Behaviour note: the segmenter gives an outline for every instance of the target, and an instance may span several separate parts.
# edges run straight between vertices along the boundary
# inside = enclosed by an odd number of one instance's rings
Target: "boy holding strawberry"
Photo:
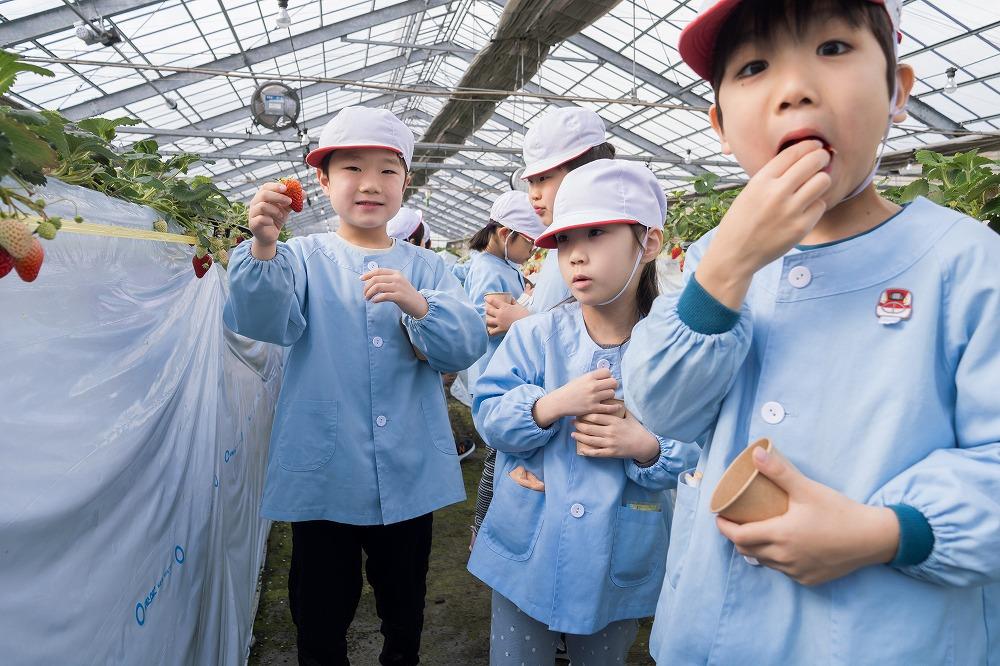
[[[751,178],[717,228],[689,249],[686,287],[681,294],[661,296],[635,330],[624,366],[627,405],[657,434],[704,444],[697,470],[679,484],[666,572],[651,640],[651,653],[662,664],[1000,664],[998,598],[1000,571],[1000,414],[996,400],[1000,363],[1000,239],[983,224],[920,198],[902,208],[881,197],[872,182],[890,123],[902,121],[915,73],[896,59],[902,0],[721,0],[710,4],[682,33],[679,50],[693,70],[711,82],[717,96],[709,115],[725,152],[734,154]],[[749,443],[766,436],[782,454],[754,453],[755,468],[788,493],[788,511],[775,518],[740,525],[711,515],[708,502],[726,467]]]
[[[437,254],[388,238],[385,225],[400,210],[413,149],[413,134],[388,110],[352,106],[341,111],[323,130],[318,147],[305,158],[341,220],[338,231],[278,242],[278,233],[302,194],[296,183],[266,183],[249,205],[249,224],[254,239],[235,248],[229,266],[231,292],[224,318],[230,329],[252,338],[290,347],[273,427],[261,513],[267,519],[292,521],[293,550],[289,581],[289,603],[297,631],[299,664],[348,664],[346,636],[362,590],[362,551],[367,555],[366,575],[374,590],[384,641],[381,665],[417,665],[434,510],[464,499],[465,493],[439,374],[465,369],[485,352],[487,337],[478,314]],[[418,361],[414,348],[427,359]]]

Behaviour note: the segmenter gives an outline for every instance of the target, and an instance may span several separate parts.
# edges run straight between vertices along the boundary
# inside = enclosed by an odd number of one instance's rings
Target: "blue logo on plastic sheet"
[[[184,563],[186,559],[186,554],[184,548],[180,545],[175,545],[173,552],[173,560],[164,568],[157,581],[151,588],[144,598],[136,604],[134,611],[136,621],[139,626],[144,626],[149,608],[168,580],[172,572],[174,564],[180,565]]]

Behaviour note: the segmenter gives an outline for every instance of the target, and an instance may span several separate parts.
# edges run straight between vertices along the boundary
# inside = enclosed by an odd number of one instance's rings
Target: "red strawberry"
[[[23,281],[28,282],[34,281],[38,276],[44,257],[44,251],[42,246],[37,238],[32,238],[32,243],[28,254],[21,258],[15,260],[14,265],[16,271]]]
[[[206,253],[203,257],[194,256],[192,262],[193,268],[197,278],[202,278],[208,271],[212,264],[212,256]]]
[[[676,260],[682,253],[682,248],[679,246],[674,246],[671,251],[670,255],[672,260]]]
[[[7,251],[0,247],[0,278],[6,276],[14,267],[14,259]]]
[[[292,199],[291,205],[291,209],[296,212],[301,212],[303,209],[304,193],[301,185],[299,181],[293,178],[284,178],[280,180],[286,187],[284,194]]]

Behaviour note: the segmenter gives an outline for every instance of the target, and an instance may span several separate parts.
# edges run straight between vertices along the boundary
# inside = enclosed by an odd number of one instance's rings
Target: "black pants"
[[[411,666],[418,664],[432,532],[432,513],[392,525],[357,526],[325,521],[292,522],[292,560],[289,575],[289,605],[296,628],[299,666],[348,666],[346,635],[354,616],[362,591],[362,549],[367,556],[365,571],[373,589],[384,642],[379,661],[383,666]]]

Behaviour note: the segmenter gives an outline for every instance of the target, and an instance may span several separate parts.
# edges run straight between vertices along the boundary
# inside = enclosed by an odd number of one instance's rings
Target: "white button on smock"
[[[784,418],[786,413],[783,407],[779,402],[769,401],[764,404],[761,409],[761,414],[762,418],[766,423],[774,425],[780,423]]]
[[[789,271],[788,278],[789,283],[794,287],[800,289],[809,285],[812,278],[811,271],[805,266],[796,266]]]

